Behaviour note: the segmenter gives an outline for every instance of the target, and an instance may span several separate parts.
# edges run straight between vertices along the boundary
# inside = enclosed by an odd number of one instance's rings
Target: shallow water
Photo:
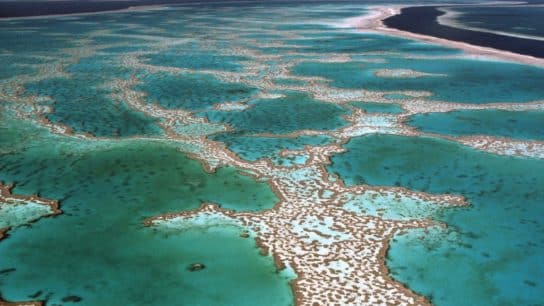
[[[147,117],[142,113],[132,110],[122,101],[117,103],[110,98],[108,91],[85,86],[89,84],[88,78],[54,78],[27,85],[27,93],[32,94],[51,97],[53,103],[43,103],[54,108],[54,113],[49,114],[45,117],[55,123],[60,123],[66,125],[77,132],[86,132],[98,137],[103,136],[157,135],[162,133],[161,129],[157,126],[153,119]]]
[[[347,33],[343,31],[334,32],[329,29],[322,29],[327,31],[322,31],[316,35],[297,40],[291,40],[287,42],[305,47],[296,49],[303,52],[320,52],[329,53],[336,52],[381,52],[385,50],[389,53],[404,52],[404,53],[419,54],[423,53],[429,55],[449,55],[458,53],[459,51],[434,45],[424,44],[410,40],[395,37],[370,34],[364,34],[355,32]]]
[[[541,85],[544,81],[544,69],[524,65],[502,62],[485,61],[466,59],[444,59],[440,60],[390,57],[386,63],[351,62],[343,63],[321,63],[305,62],[294,67],[293,71],[298,74],[306,76],[321,76],[332,80],[332,85],[341,88],[364,88],[370,90],[383,91],[404,90],[431,91],[433,94],[430,99],[464,103],[527,102],[544,98],[544,90]],[[408,69],[433,75],[412,78],[382,78],[375,75],[376,71],[383,68],[392,69]]]
[[[337,27],[341,18],[358,16],[366,11],[361,5],[269,4],[244,7],[242,19],[239,6],[176,7],[160,10],[8,22],[2,24],[0,59],[7,64],[0,67],[0,181],[16,183],[15,193],[59,199],[64,214],[12,229],[0,245],[0,294],[10,300],[48,300],[48,304],[68,304],[80,297],[80,304],[95,305],[125,304],[218,305],[289,305],[294,302],[287,273],[277,271],[270,257],[260,255],[253,239],[239,237],[243,229],[231,224],[202,225],[170,231],[160,227],[143,227],[145,218],[197,208],[208,201],[227,209],[257,212],[272,208],[279,200],[266,182],[240,173],[233,167],[220,168],[214,173],[206,173],[199,162],[184,154],[199,152],[198,142],[205,137],[220,142],[245,161],[269,158],[276,166],[304,165],[309,155],[280,156],[279,152],[335,143],[334,137],[313,135],[337,130],[349,124],[344,118],[354,106],[374,115],[365,123],[379,124],[386,113],[389,121],[404,110],[399,104],[416,96],[403,91],[428,91],[430,96],[416,99],[470,103],[525,102],[543,99],[543,69],[514,64],[467,59],[457,50],[393,37],[358,33]],[[449,224],[449,230],[414,231],[394,239],[387,263],[394,278],[440,305],[485,304],[537,304],[542,285],[544,236],[540,220],[544,166],[542,161],[491,155],[435,139],[375,135],[353,139],[345,146],[349,151],[335,156],[329,170],[337,173],[349,184],[401,186],[433,193],[450,192],[467,196],[473,207],[442,210],[434,203],[385,193],[370,199],[360,196],[343,206],[356,213],[397,220],[435,218]],[[484,134],[522,139],[541,139],[540,112],[463,111],[412,117],[411,124],[425,131],[454,135]],[[114,86],[118,80],[134,80],[132,89],[142,94],[143,108],[192,111],[195,119],[179,113],[168,119],[134,110],[114,95],[123,89]],[[70,126],[79,136],[57,136],[20,119],[39,118],[38,108],[49,121]],[[372,96],[349,99],[350,93],[333,92],[347,104],[319,100],[319,89],[328,87],[372,91]],[[307,180],[315,171],[303,168],[288,174],[295,181]],[[171,131],[194,143],[169,139],[161,125],[172,119]],[[231,111],[218,110],[213,107],[226,102],[237,102]],[[203,271],[189,272],[186,267],[195,262],[206,265]],[[298,133],[307,129],[312,136],[287,137],[279,134]],[[83,132],[109,139],[91,140],[80,137]],[[28,211],[12,213],[17,217],[36,217]],[[331,81],[304,79],[299,76],[322,76]],[[330,230],[331,217],[319,229]],[[391,69],[393,73],[379,76],[383,69]],[[392,103],[373,103],[382,97]],[[2,218],[1,224],[15,224]]]
[[[147,305],[152,302],[181,305],[254,305],[254,300],[260,298],[270,305],[291,305],[292,296],[285,277],[277,273],[271,258],[261,256],[253,240],[239,237],[240,229],[218,227],[211,230],[197,227],[182,233],[168,234],[142,226],[144,219],[164,213],[195,209],[203,202],[212,202],[235,210],[260,210],[272,207],[278,200],[266,183],[255,182],[252,178],[238,174],[236,169],[222,168],[214,174],[206,174],[198,162],[189,159],[170,145],[143,141],[111,141],[97,144],[52,137],[29,126],[5,118],[1,121],[11,129],[0,128],[2,147],[13,147],[12,153],[0,154],[0,181],[17,182],[14,193],[25,194],[38,193],[42,196],[61,200],[62,215],[41,220],[31,226],[12,230],[9,237],[0,243],[0,270],[15,268],[13,272],[0,274],[0,287],[3,297],[10,300],[46,299],[48,303],[61,304],[67,296],[79,296],[82,305],[115,304]],[[187,266],[195,262],[204,263],[207,269],[197,272],[187,272]]]
[[[161,73],[157,74],[148,74],[141,76],[142,83],[135,88],[147,93],[146,101],[150,103],[157,103],[163,107],[169,109],[178,109],[203,110],[212,106],[217,103],[226,102],[235,102],[239,100],[246,99],[256,93],[256,89],[243,84],[222,82],[212,76],[205,74],[186,74]]]
[[[544,190],[539,187],[544,185],[544,162],[540,160],[525,159],[492,155],[473,150],[451,142],[429,138],[376,135],[352,139],[345,147],[350,151],[333,157],[331,171],[338,174],[349,185],[364,183],[382,186],[400,186],[432,193],[449,193],[465,195],[471,204],[470,208],[443,209],[434,213],[433,217],[448,224],[449,230],[424,234],[420,231],[397,237],[391,244],[387,263],[394,278],[409,285],[413,290],[430,297],[436,305],[463,305],[469,300],[472,305],[536,305],[540,303],[543,286],[540,275],[544,272],[544,225],[539,217],[543,215]]]
[[[227,123],[233,127],[237,131],[247,133],[270,133],[277,134],[288,133],[303,129],[326,130],[333,130],[346,125],[347,123],[341,116],[349,113],[347,110],[339,106],[315,100],[311,98],[307,95],[295,92],[287,92],[284,97],[273,99],[262,99],[250,101],[251,107],[242,112],[222,111],[209,111],[205,113],[210,122]]]
[[[184,52],[177,47],[175,52],[166,52],[152,55],[147,57],[147,62],[154,65],[173,67],[192,69],[205,69],[216,70],[239,71],[244,67],[237,62],[246,59],[240,56],[228,56],[213,54],[204,51],[196,52],[190,49]]]
[[[462,110],[453,112],[439,113],[431,113],[419,114],[412,116],[408,124],[422,131],[441,134],[456,135],[487,135],[507,137],[511,138],[529,140],[540,140],[544,139],[544,112],[540,111],[512,111],[490,110]]]
[[[290,150],[302,150],[306,146],[311,146],[326,145],[332,142],[331,138],[324,136],[300,136],[296,138],[281,138],[259,137],[255,137],[232,134],[220,134],[212,137],[213,140],[220,141],[226,144],[230,150],[234,152],[243,159],[251,161],[255,161],[262,158],[269,158],[275,163],[279,165],[288,165],[294,162],[293,160],[287,157],[280,157],[279,152],[285,149]]]

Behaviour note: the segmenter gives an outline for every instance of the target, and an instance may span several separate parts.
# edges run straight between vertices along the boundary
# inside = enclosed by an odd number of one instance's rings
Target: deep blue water
[[[514,34],[521,34],[542,37],[544,37],[544,21],[542,17],[544,14],[544,7],[532,6],[511,6],[507,7],[493,6],[488,6],[484,7],[466,7],[454,8],[453,10],[462,14],[455,18],[456,21],[463,25],[495,31],[499,31]]]
[[[483,46],[542,58],[544,57],[544,41],[533,40],[476,31],[462,29],[441,25],[437,22],[436,18],[444,13],[440,11],[435,7],[411,7],[403,8],[401,14],[390,17],[384,21],[387,26],[398,29],[407,31],[456,41],[460,41],[475,45]]]

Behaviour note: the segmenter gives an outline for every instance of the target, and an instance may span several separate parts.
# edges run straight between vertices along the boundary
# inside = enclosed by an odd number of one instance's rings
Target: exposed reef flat
[[[58,201],[40,198],[38,195],[25,196],[12,194],[13,185],[5,185],[0,182],[0,240],[6,237],[7,233],[11,228],[27,225],[41,218],[62,213],[59,207]],[[0,306],[41,306],[44,304],[40,301],[30,302],[10,302],[2,300],[0,295]]]
[[[10,228],[24,225],[35,221],[43,217],[60,214],[61,213],[58,202],[54,200],[43,199],[36,195],[26,196],[12,194],[13,185],[5,185],[0,182],[0,240],[3,239]]]
[[[3,306],[41,306],[45,305],[43,303],[38,301],[36,302],[12,302],[4,301],[0,299],[0,305]]]

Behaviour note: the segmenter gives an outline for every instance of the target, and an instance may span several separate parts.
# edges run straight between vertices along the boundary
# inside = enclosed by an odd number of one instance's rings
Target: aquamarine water
[[[114,102],[107,89],[99,89],[97,83],[92,87],[87,87],[94,78],[86,77],[76,77],[72,78],[54,78],[27,84],[27,94],[50,97],[51,101],[44,102],[44,104],[52,107],[55,112],[45,116],[50,121],[63,124],[71,128],[75,131],[89,133],[95,136],[122,136],[145,135],[156,135],[162,133],[154,121],[143,114],[128,108],[124,101]]]
[[[361,4],[276,4],[250,5],[175,6],[160,10],[0,22],[0,53],[0,181],[17,184],[14,193],[60,200],[63,214],[11,230],[0,246],[0,291],[2,298],[21,301],[46,300],[48,305],[68,305],[67,297],[78,296],[81,305],[294,305],[289,276],[276,270],[272,258],[261,255],[252,238],[239,237],[243,229],[232,225],[202,226],[173,232],[143,226],[143,220],[162,214],[196,209],[207,201],[228,209],[257,213],[272,208],[279,200],[267,183],[226,166],[208,174],[192,154],[200,147],[166,139],[165,119],[138,111],[117,96],[116,81],[134,80],[130,89],[142,94],[143,105],[192,112],[198,122],[184,123],[180,115],[172,130],[196,144],[202,136],[222,143],[243,160],[255,161],[266,157],[279,166],[303,165],[308,155],[280,156],[281,151],[336,143],[335,137],[284,135],[304,131],[329,134],[349,125],[345,117],[354,106],[372,114],[398,115],[403,112],[398,100],[413,99],[405,90],[429,92],[430,97],[419,98],[430,104],[439,100],[464,103],[530,102],[544,99],[544,69],[503,62],[468,59],[458,50],[394,37],[363,33],[336,27],[342,18],[357,16],[367,11]],[[354,212],[394,219],[433,218],[449,224],[446,230],[411,231],[393,239],[386,263],[394,278],[438,305],[539,305],[542,290],[544,230],[541,224],[544,178],[544,161],[486,154],[441,139],[376,135],[355,138],[343,146],[349,151],[335,155],[328,171],[336,173],[349,185],[362,184],[405,187],[432,193],[452,193],[466,196],[472,207],[441,210],[432,204],[385,195],[374,208],[356,201],[343,207]],[[542,111],[473,110],[413,116],[408,123],[422,131],[450,135],[485,135],[542,140]],[[344,105],[312,95],[326,88],[368,90],[392,103],[359,102],[376,100],[358,97]],[[28,122],[38,116],[37,107],[49,121],[71,127],[78,136],[55,135]],[[380,69],[413,70],[419,77],[378,77]],[[226,111],[213,108],[225,102],[236,102],[248,109]],[[207,268],[193,273],[187,269],[191,263],[203,263]],[[321,76],[331,81],[300,79],[299,76]],[[80,137],[83,133],[99,136],[101,141]],[[348,62],[325,63],[338,56]]]
[[[434,94],[429,99],[465,103],[516,102],[526,102],[544,99],[544,89],[541,85],[544,81],[544,69],[535,67],[511,63],[463,59],[443,59],[439,60],[389,57],[385,63],[352,62],[340,63],[326,63],[304,62],[294,68],[295,73],[306,76],[318,76],[333,80],[331,85],[342,88],[358,88],[363,87],[369,90],[383,91],[404,90],[430,91]],[[375,75],[377,69],[409,69],[419,72],[427,73],[432,75],[413,78],[383,78]]]
[[[169,109],[178,109],[203,110],[212,106],[218,103],[236,101],[249,98],[256,93],[256,89],[243,84],[222,82],[213,76],[206,74],[190,74],[161,73],[157,74],[145,74],[140,77],[142,83],[135,88],[147,93],[146,102],[151,103],[157,103],[163,107]]]
[[[212,122],[230,124],[237,132],[248,133],[268,133],[277,134],[288,133],[300,130],[308,129],[319,130],[333,130],[346,125],[347,123],[341,116],[349,114],[349,111],[339,106],[312,99],[308,95],[296,92],[285,92],[283,97],[272,99],[262,99],[254,100],[249,102],[250,108],[242,112],[222,111],[211,110],[205,113],[206,117]]]
[[[261,256],[253,240],[239,237],[241,228],[193,228],[186,232],[170,234],[143,227],[143,219],[162,214],[197,208],[203,202],[216,203],[230,209],[243,210],[260,210],[272,207],[278,200],[267,184],[240,174],[234,168],[223,168],[212,174],[205,173],[198,161],[191,160],[170,145],[145,141],[107,141],[103,143],[83,142],[49,135],[29,125],[3,117],[0,132],[0,146],[13,148],[11,152],[0,155],[0,181],[18,182],[14,192],[21,194],[35,194],[61,200],[63,214],[11,231],[9,238],[0,242],[0,270],[16,268],[12,272],[0,274],[0,285],[3,298],[20,301],[38,299],[54,304],[63,304],[62,299],[71,296],[81,297],[81,305],[128,304],[134,305],[165,304],[188,305],[253,305],[256,298],[269,305],[291,305],[292,297],[286,278],[277,272],[271,258]],[[189,272],[186,267],[196,262],[205,264],[207,268],[203,271]]]
[[[18,71],[23,74],[28,74],[36,71],[30,65],[39,63],[44,61],[32,57],[22,56],[4,55],[0,55],[0,60],[5,64],[4,69],[0,69],[0,80],[4,80],[9,78],[13,76],[13,71]]]
[[[341,31],[334,32],[329,29],[325,29],[326,31],[322,31],[314,35],[309,35],[303,39],[293,40],[287,41],[290,43],[305,46],[297,49],[303,52],[323,52],[327,53],[338,52],[367,52],[365,53],[380,52],[386,50],[391,53],[401,52],[417,54],[422,53],[434,55],[446,55],[458,53],[459,51],[434,45],[420,43],[396,37],[357,33],[357,32],[348,33]]]
[[[529,140],[540,140],[544,139],[544,112],[540,111],[512,111],[490,110],[461,110],[451,112],[418,114],[411,117],[409,124],[418,129],[425,132],[454,135],[490,135]]]
[[[166,52],[149,56],[146,57],[148,63],[155,65],[173,67],[192,69],[208,69],[215,70],[238,71],[244,67],[237,62],[242,61],[247,58],[239,56],[229,56],[213,54],[203,51],[193,51],[190,47],[188,51],[180,50]]]
[[[278,165],[285,165],[290,163],[289,158],[279,156],[280,151],[285,149],[290,150],[302,150],[306,146],[316,146],[329,144],[334,141],[330,137],[324,136],[301,136],[294,138],[283,138],[261,137],[238,135],[230,133],[231,134],[220,134],[212,136],[211,139],[225,143],[229,148],[232,151],[242,158],[249,161],[255,161],[264,158],[269,158]]]
[[[389,94],[385,94],[382,96],[386,99],[391,100],[400,100],[413,98],[410,95],[398,93],[390,93]]]
[[[544,272],[544,226],[539,217],[543,215],[544,189],[544,162],[540,160],[498,156],[477,151],[451,142],[429,138],[407,137],[388,135],[374,135],[352,139],[346,146],[347,152],[333,157],[330,171],[338,174],[349,185],[364,183],[382,186],[399,186],[432,193],[448,193],[465,195],[472,206],[468,208],[445,209],[435,212],[433,217],[448,224],[448,229],[427,234],[420,231],[397,237],[391,245],[387,263],[394,278],[409,285],[415,291],[429,297],[438,305],[463,305],[467,303],[474,305],[538,305],[541,301],[541,292],[544,285],[541,278]]]

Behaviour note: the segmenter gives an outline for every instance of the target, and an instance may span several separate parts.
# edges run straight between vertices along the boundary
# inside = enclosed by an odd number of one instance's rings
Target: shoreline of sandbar
[[[536,66],[544,67],[544,59],[534,57],[497,49],[470,44],[465,42],[455,41],[437,37],[405,31],[389,27],[384,24],[384,20],[390,17],[400,14],[402,9],[411,6],[402,6],[396,5],[394,6],[373,6],[369,7],[369,13],[358,17],[346,19],[346,24],[360,31],[367,32],[375,32],[381,34],[396,36],[444,46],[462,50],[468,54],[476,58],[502,60]]]

